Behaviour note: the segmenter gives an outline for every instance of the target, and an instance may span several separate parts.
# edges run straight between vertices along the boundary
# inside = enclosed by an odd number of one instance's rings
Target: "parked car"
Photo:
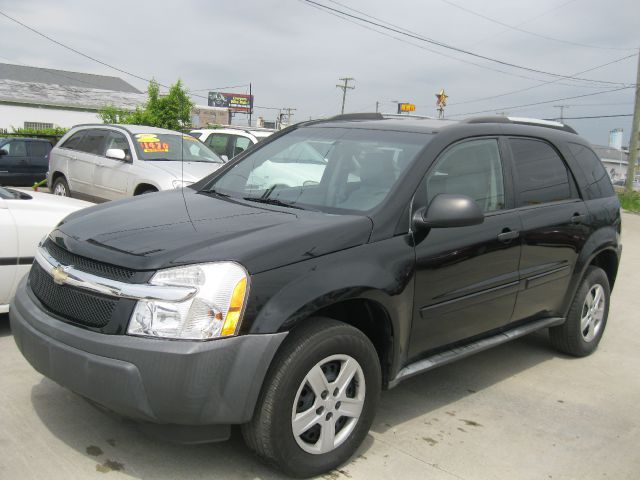
[[[97,202],[119,199],[162,190],[179,188],[194,183],[219,168],[224,162],[214,152],[191,136],[170,130],[136,125],[80,125],[71,129],[51,151],[48,178],[48,184],[54,194],[81,198]]]
[[[189,134],[197,138],[211,148],[218,155],[226,160],[230,159],[243,152],[253,145],[273,134],[276,130],[261,128],[251,128],[245,129],[238,127],[227,127],[229,128],[209,129],[202,129],[192,130]]]
[[[0,185],[9,186],[30,186],[45,179],[48,168],[48,155],[52,148],[51,143],[47,140],[32,138],[11,137],[7,138],[0,138]]]
[[[29,270],[33,261],[38,242],[46,235],[68,214],[91,205],[90,203],[78,200],[58,198],[44,193],[0,187],[0,314],[9,311],[9,302],[13,298],[18,283]]]
[[[13,335],[24,356],[39,372],[110,410],[166,430],[179,426],[185,441],[189,427],[199,426],[198,439],[228,439],[231,425],[240,424],[247,446],[288,474],[305,477],[325,472],[347,461],[365,438],[376,412],[380,392],[418,374],[537,330],[548,329],[551,344],[563,353],[579,357],[594,353],[603,335],[621,252],[619,202],[604,168],[587,142],[562,123],[500,117],[478,118],[451,125],[435,120],[386,118],[374,113],[296,124],[188,188],[106,205],[73,214],[40,245],[29,279],[19,286],[10,314]],[[323,164],[287,157],[287,152],[317,150]],[[284,164],[294,169],[296,181],[283,186],[279,180]]]

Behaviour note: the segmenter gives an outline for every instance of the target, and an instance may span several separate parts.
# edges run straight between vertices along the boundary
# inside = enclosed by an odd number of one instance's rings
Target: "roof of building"
[[[118,77],[67,71],[52,69],[0,63],[0,79],[28,83],[38,83],[68,87],[78,87],[112,91],[117,92],[142,93],[137,89]]]
[[[0,63],[0,103],[20,104],[49,107],[69,108],[96,111],[107,105],[113,105],[119,108],[132,109],[146,101],[146,96],[122,79],[114,77],[14,65]]]
[[[628,159],[628,153],[624,151],[613,148],[606,146],[597,145],[593,145],[593,148],[596,154],[603,160],[621,161],[624,163],[626,163]]]

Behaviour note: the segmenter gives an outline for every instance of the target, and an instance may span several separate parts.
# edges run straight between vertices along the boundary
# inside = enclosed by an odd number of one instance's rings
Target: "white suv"
[[[269,129],[249,128],[245,129],[238,127],[227,127],[229,128],[207,129],[202,129],[192,130],[190,134],[198,139],[213,150],[217,154],[224,159],[230,159],[241,153],[251,146],[273,134],[276,130]]]
[[[193,137],[176,131],[137,125],[80,125],[72,128],[50,152],[48,184],[52,192],[57,195],[76,197],[98,202],[123,198],[150,192],[182,187],[195,182],[208,175],[223,165],[224,161],[207,147]]]

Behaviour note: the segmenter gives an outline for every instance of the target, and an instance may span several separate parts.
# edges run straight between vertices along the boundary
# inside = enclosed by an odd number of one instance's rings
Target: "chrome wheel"
[[[291,419],[292,431],[297,444],[305,451],[312,454],[325,454],[335,449],[345,442],[356,426],[363,409],[366,391],[365,380],[362,368],[355,359],[347,355],[332,355],[317,363],[307,374],[299,386],[293,405]]]
[[[55,186],[53,192],[54,195],[63,196],[68,196],[67,193],[65,185],[61,182],[57,182]]]
[[[580,323],[582,336],[586,342],[591,342],[599,333],[602,328],[606,301],[604,288],[599,284],[595,284],[590,289],[587,294],[582,308],[581,319]]]

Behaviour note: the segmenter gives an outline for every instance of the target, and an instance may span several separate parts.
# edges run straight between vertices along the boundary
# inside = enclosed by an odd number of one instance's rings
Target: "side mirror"
[[[420,230],[430,228],[440,228],[459,227],[475,225],[483,223],[484,219],[484,215],[481,209],[473,199],[465,195],[451,194],[438,194],[433,199],[428,207],[421,208],[414,213],[412,220],[413,225],[416,230]]]
[[[105,156],[108,158],[110,158],[118,160],[125,160],[126,156],[126,155],[125,151],[121,149],[112,148],[107,150]]]

